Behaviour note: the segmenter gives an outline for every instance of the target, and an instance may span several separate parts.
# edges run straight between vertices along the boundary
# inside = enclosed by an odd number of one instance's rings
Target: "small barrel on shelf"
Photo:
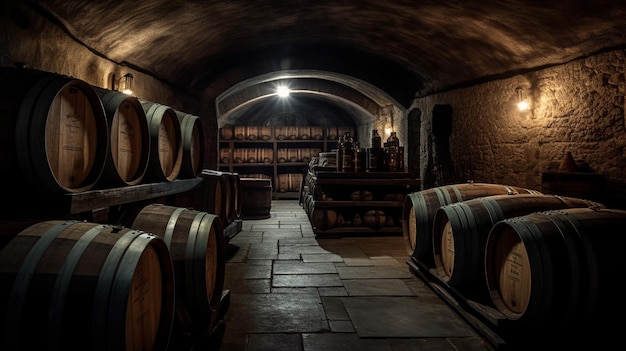
[[[298,132],[297,130],[298,139],[303,140],[307,140],[311,139],[311,130],[309,126],[298,126]]]
[[[235,139],[239,140],[243,140],[247,139],[247,126],[241,125],[237,125],[235,126],[234,127],[234,135]]]
[[[220,162],[226,164],[230,163],[231,161],[233,152],[232,149],[228,148],[223,148],[221,149],[220,150]]]
[[[309,218],[312,225],[314,229],[323,230],[328,230],[333,228],[337,226],[338,222],[338,215],[336,211],[331,209],[320,208],[316,208],[311,204],[309,207]]]
[[[263,149],[259,149],[260,154],[259,157],[259,162],[261,162],[265,164],[269,164],[273,163],[274,160],[273,155],[273,149],[267,148],[261,148]]]
[[[286,140],[287,138],[287,127],[285,126],[276,126],[275,129],[276,139],[279,140]]]
[[[288,161],[288,149],[286,148],[278,148],[277,151],[277,162],[280,163],[284,163]]]
[[[260,139],[259,132],[259,126],[246,126],[246,139],[249,140],[253,141],[259,139]]]
[[[243,163],[258,163],[260,158],[259,154],[260,150],[256,148],[247,148],[243,150],[245,150],[246,157],[245,158],[245,162]]]
[[[316,140],[322,140],[323,138],[323,128],[320,126],[311,126],[310,129],[311,139]]]
[[[287,126],[286,129],[286,139],[289,140],[298,140],[299,138],[298,130],[299,130],[297,126]]]
[[[338,140],[338,136],[339,136],[337,127],[327,127],[326,138],[328,140]],[[343,135],[342,133],[341,135]]]
[[[221,127],[220,128],[220,138],[224,140],[229,140],[234,139],[234,126],[230,124],[226,124]]]
[[[271,140],[272,136],[272,130],[270,126],[261,126],[257,127],[260,129],[258,131],[259,135],[259,139],[266,141]]]

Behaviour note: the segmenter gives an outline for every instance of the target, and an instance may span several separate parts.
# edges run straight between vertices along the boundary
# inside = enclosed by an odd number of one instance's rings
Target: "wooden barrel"
[[[260,138],[259,133],[259,127],[257,126],[246,126],[246,137],[244,137],[248,140],[252,140],[252,141],[256,140]]]
[[[175,323],[175,330],[190,333],[199,330],[205,330],[211,319],[212,312],[218,310],[224,285],[225,261],[225,251],[226,247],[222,224],[218,216],[206,212],[158,204],[152,204],[144,207],[138,214],[134,220],[132,228],[149,232],[156,234],[164,240],[171,253],[173,264],[176,290]]]
[[[362,220],[364,225],[371,228],[375,229],[379,229],[385,226],[387,221],[387,216],[385,212],[381,210],[367,210],[363,215]]]
[[[227,124],[220,127],[220,138],[226,140],[234,139],[234,126],[229,124]]]
[[[539,194],[539,192],[519,187],[499,184],[481,183],[460,183],[462,184],[449,185],[427,189],[409,194],[405,197],[402,220],[403,236],[409,256],[429,267],[434,267],[434,262],[432,246],[432,228],[434,216],[439,207],[449,204],[484,196],[496,195]]]
[[[271,203],[272,197],[272,179],[252,178],[241,178],[242,204],[241,215],[243,219],[257,219],[270,218]]]
[[[259,129],[259,138],[262,140],[268,141],[269,140],[272,138],[272,128],[269,126],[260,126]]]
[[[238,181],[233,177],[233,173],[215,170],[205,169],[201,172],[203,177],[217,177],[221,178],[221,186],[222,184],[221,194],[223,198],[223,206],[222,211],[223,213],[219,214],[221,220],[224,227],[233,222],[237,217],[237,201],[236,186],[238,185]]]
[[[533,213],[523,216],[506,219],[495,224],[488,236],[485,252],[485,275],[490,295],[495,306],[506,318],[520,323],[552,326],[556,322],[576,323],[594,321],[615,323],[615,319],[608,317],[622,315],[626,309],[623,303],[623,274],[626,267],[626,236],[623,231],[626,224],[626,211],[609,209],[585,208],[573,208]]]
[[[240,219],[241,217],[242,203],[242,199],[241,178],[239,174],[235,172],[230,172],[229,176],[231,180],[231,184],[233,203],[233,211],[234,209],[233,219]]]
[[[309,215],[310,221],[314,229],[325,230],[331,229],[337,226],[338,222],[338,216],[336,211],[330,209],[316,208],[311,204],[309,207]]]
[[[307,140],[311,139],[311,128],[308,126],[298,126],[297,129],[297,133],[298,139],[303,140]]]
[[[195,210],[213,214],[219,217],[224,228],[228,222],[226,207],[226,196],[228,196],[229,189],[225,179],[220,172],[215,172],[205,169],[200,176],[202,180],[200,184],[188,192],[177,194],[174,202],[176,206],[191,208]]]
[[[142,182],[148,166],[151,145],[146,116],[141,104],[137,98],[126,94],[95,87],[96,92],[100,98],[106,113],[109,131],[109,150],[103,174],[99,183],[106,186],[123,185],[135,185]]]
[[[234,126],[234,133],[235,139],[239,140],[243,140],[247,139],[247,127],[242,125],[236,125],[238,126]]]
[[[276,126],[275,129],[276,139],[279,140],[283,140],[287,139],[287,127],[285,126]]]
[[[93,88],[82,80],[38,70],[21,68],[0,68],[0,131],[1,138],[0,142],[3,167],[0,171],[0,180],[7,184],[11,184],[9,191],[21,192],[30,191],[56,193],[80,192],[92,189],[100,178],[104,169],[109,146],[109,141],[106,115],[99,98]]]
[[[327,140],[338,140],[338,138],[339,136],[337,127],[327,127],[326,136]]]
[[[171,257],[164,241],[155,235],[120,227],[75,221],[46,221],[28,227],[11,240],[0,253],[0,312],[3,317],[0,321],[1,344],[5,350],[25,350],[46,349],[69,350],[166,350],[171,332],[174,308],[174,276]]]
[[[174,181],[178,176],[181,171],[183,147],[181,130],[181,126],[176,111],[167,106],[146,101],[140,101],[145,112],[148,125],[151,144],[149,163],[145,178],[150,181],[169,182]]]
[[[489,231],[496,222],[504,219],[528,214],[534,212],[568,208],[593,207],[604,207],[603,205],[587,200],[553,195],[533,194],[520,194],[515,196],[503,195],[486,196],[442,206],[436,211],[433,222],[433,254],[438,277],[450,285],[458,287],[469,287],[483,291],[487,297],[484,276],[484,250]]]
[[[323,138],[323,128],[320,126],[312,126],[310,127],[311,139],[316,140],[322,140]]]
[[[286,139],[291,140],[297,140],[299,136],[298,135],[298,127],[296,126],[287,126],[286,129]]]
[[[198,177],[202,173],[205,145],[205,141],[202,124],[200,118],[194,115],[178,111],[176,111],[181,128],[182,148],[182,158],[180,170],[178,178],[185,179]]]

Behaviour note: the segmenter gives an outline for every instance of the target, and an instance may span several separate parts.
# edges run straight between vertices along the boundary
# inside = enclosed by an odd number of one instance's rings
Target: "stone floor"
[[[304,211],[297,200],[273,200],[270,219],[243,220],[241,231],[229,241],[225,278],[225,288],[230,290],[230,305],[224,320],[226,328],[220,345],[220,351],[349,351],[422,350],[441,351],[494,349],[468,323],[409,268],[402,235],[380,237],[352,235],[341,237],[316,237]]]

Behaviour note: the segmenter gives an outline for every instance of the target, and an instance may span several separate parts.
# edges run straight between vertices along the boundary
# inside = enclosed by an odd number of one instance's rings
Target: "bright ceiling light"
[[[280,86],[278,87],[277,88],[277,95],[280,97],[288,97],[290,94],[290,90],[288,87],[284,86]]]

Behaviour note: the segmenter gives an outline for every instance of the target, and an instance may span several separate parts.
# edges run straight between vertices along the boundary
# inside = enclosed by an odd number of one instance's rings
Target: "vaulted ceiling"
[[[508,76],[539,67],[557,64],[607,49],[622,47],[626,44],[626,1],[622,0],[384,0],[285,1],[275,0],[32,0],[26,2],[64,27],[69,34],[102,56],[153,75],[186,91],[204,98],[216,99],[218,114],[227,115],[235,109],[249,110],[251,101],[262,101],[271,83],[290,77],[298,80],[298,89],[346,109],[355,108],[367,110],[369,104],[382,106],[391,103],[407,109],[414,97],[495,78]]]

